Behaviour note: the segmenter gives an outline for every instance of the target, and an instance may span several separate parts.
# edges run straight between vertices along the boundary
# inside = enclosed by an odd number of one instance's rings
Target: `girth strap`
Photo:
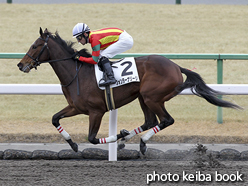
[[[104,91],[105,95],[105,99],[107,107],[108,110],[112,110],[115,109],[115,105],[113,97],[113,93],[112,88],[111,89],[109,85],[107,86],[106,86]]]

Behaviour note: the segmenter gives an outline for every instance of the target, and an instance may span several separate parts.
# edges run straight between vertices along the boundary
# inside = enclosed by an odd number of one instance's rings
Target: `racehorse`
[[[49,63],[52,67],[59,79],[61,84],[63,93],[69,105],[63,109],[52,117],[52,123],[66,140],[74,151],[78,152],[78,145],[72,141],[71,136],[61,127],[59,122],[62,118],[74,116],[80,114],[84,114],[89,115],[89,126],[88,141],[94,144],[115,142],[121,138],[119,148],[124,147],[124,143],[137,134],[150,129],[150,130],[141,137],[140,144],[140,150],[143,155],[147,151],[146,143],[153,135],[174,123],[174,119],[166,110],[164,106],[164,102],[169,100],[177,95],[186,88],[190,88],[194,94],[203,98],[210,103],[217,106],[239,109],[242,107],[232,103],[218,98],[220,93],[208,87],[200,75],[195,72],[186,69],[179,66],[170,60],[160,55],[153,55],[138,57],[134,58],[137,68],[140,82],[133,82],[113,89],[114,100],[116,108],[123,106],[138,98],[139,102],[144,114],[145,120],[144,124],[131,131],[122,130],[118,135],[99,139],[96,138],[101,122],[103,116],[108,110],[105,100],[104,91],[98,88],[95,76],[94,65],[75,61],[72,57],[75,52],[73,48],[73,42],[63,40],[58,33],[52,34],[46,28],[44,32],[40,27],[40,36],[31,46],[27,53],[17,65],[21,71],[28,73],[32,68],[36,68],[43,63]],[[79,54],[86,57],[92,57],[86,50],[82,49]],[[182,73],[186,75],[186,80],[183,81]]]

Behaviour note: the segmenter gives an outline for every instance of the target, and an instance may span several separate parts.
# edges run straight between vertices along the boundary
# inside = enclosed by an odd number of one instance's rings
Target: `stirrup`
[[[118,81],[114,79],[112,80],[108,79],[108,80],[102,83],[99,83],[99,86],[106,86],[112,84],[114,84]]]

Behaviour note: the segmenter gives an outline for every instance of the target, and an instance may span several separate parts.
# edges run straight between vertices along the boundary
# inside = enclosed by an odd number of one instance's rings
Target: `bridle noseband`
[[[49,49],[47,45],[48,39],[49,39],[49,35],[47,35],[46,39],[44,39],[40,37],[38,38],[40,39],[44,41],[45,41],[45,42],[41,50],[36,58],[35,58],[29,54],[27,52],[26,55],[28,56],[32,59],[34,63],[32,64],[31,62],[30,65],[27,66],[27,68],[31,68],[29,67],[31,66],[36,69],[37,69],[37,65],[38,66],[42,63],[48,62],[50,61],[40,62],[39,60],[40,56],[41,56],[45,49],[46,47],[49,52]]]

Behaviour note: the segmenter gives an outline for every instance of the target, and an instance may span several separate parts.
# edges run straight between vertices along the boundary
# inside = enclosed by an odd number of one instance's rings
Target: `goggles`
[[[83,37],[83,35],[80,35],[76,37],[77,41],[80,41]]]

